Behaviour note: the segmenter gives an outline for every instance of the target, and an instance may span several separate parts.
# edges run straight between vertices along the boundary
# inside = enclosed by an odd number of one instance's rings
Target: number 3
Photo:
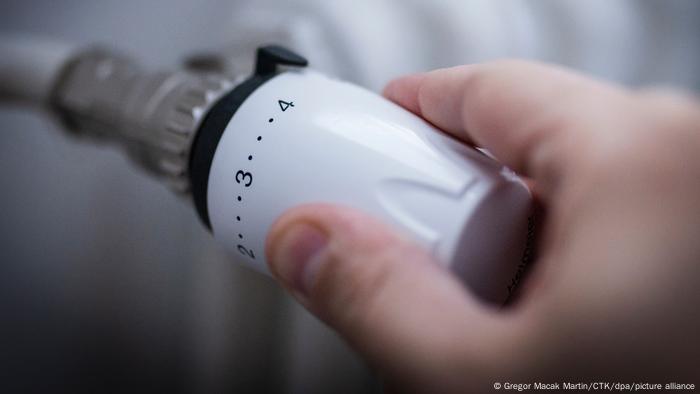
[[[243,181],[247,181],[244,184],[245,187],[249,187],[252,184],[253,178],[252,174],[249,172],[245,172],[241,170],[240,170],[236,172],[235,178],[236,182],[240,184]]]
[[[239,244],[238,246],[237,244],[237,248],[239,252],[253,259],[255,259],[255,256],[252,250],[249,250],[244,247],[244,246]]]

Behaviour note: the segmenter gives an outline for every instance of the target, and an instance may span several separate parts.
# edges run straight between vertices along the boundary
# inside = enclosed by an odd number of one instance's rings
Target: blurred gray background
[[[0,392],[287,392],[292,393],[375,392],[382,388],[376,376],[329,330],[297,306],[270,280],[229,261],[200,223],[190,203],[138,171],[117,149],[75,141],[64,134],[50,116],[30,108],[0,105]],[[521,57],[555,62],[631,86],[662,85],[700,92],[700,23],[700,3],[692,0],[650,1],[475,1],[441,0],[326,1],[318,0],[257,1],[187,0],[0,1],[0,35],[38,35],[82,45],[97,43],[118,47],[151,68],[176,68],[188,54],[224,51],[231,56],[232,66],[243,73],[250,66],[256,45],[273,42],[288,45],[308,57],[314,67],[378,91],[388,79],[409,72],[505,57]]]

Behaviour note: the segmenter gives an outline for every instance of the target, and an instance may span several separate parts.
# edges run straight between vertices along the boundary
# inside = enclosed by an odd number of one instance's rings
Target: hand
[[[518,303],[499,312],[479,304],[452,275],[439,267],[424,251],[396,235],[372,218],[348,209],[324,205],[305,206],[292,210],[279,219],[268,238],[267,251],[274,276],[306,307],[342,335],[386,380],[388,387],[410,392],[487,392],[495,382],[576,381],[585,378],[613,381],[700,383],[700,185],[700,109],[691,99],[660,92],[633,92],[598,82],[552,67],[514,60],[446,69],[399,79],[388,85],[384,95],[454,136],[487,149],[505,164],[527,178],[546,213],[538,243],[539,258]]]

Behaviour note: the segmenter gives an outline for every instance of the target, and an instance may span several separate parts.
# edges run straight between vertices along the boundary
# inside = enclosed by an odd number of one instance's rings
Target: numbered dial
[[[241,231],[237,234],[240,241],[237,245],[236,243],[236,248],[241,255],[252,260],[256,260],[256,253],[251,247],[244,245],[244,237],[245,227],[242,223],[246,215],[246,207],[242,195],[239,194],[236,199],[239,204],[238,207],[239,212],[236,216],[235,220],[241,226]],[[241,189],[242,187],[241,194],[244,194],[244,189],[253,186],[253,181],[254,177],[252,173],[245,169],[240,169],[235,172],[234,179]],[[295,102],[278,99],[277,103],[280,112],[285,112],[295,107]],[[263,136],[258,134],[255,140],[259,143],[263,141]],[[248,162],[253,161],[254,155],[252,153],[247,156]],[[267,121],[268,124],[272,123],[276,120],[274,117],[270,117]],[[252,146],[257,147],[257,143]]]
[[[254,75],[222,98],[210,111],[204,119],[194,139],[189,166],[189,174],[194,203],[198,213],[203,222],[207,227],[211,228],[210,218],[207,199],[209,179],[213,158],[223,133],[232,117],[239,109],[243,102],[260,87],[279,73],[278,69],[280,65],[302,67],[307,65],[306,59],[282,47],[272,45],[259,48],[257,54],[257,58]],[[248,188],[252,183],[252,176],[250,172],[241,170],[241,174],[237,173],[235,179],[238,184],[244,180]],[[276,101],[282,113],[294,106],[294,102],[281,100]],[[262,141],[262,136],[258,136],[257,142]],[[272,123],[275,119],[270,117],[268,122]],[[253,156],[249,155],[248,160],[252,160]],[[244,179],[239,180],[239,176]]]
[[[526,246],[531,199],[524,185],[514,174],[484,155],[452,139],[414,115],[374,93],[303,68],[307,61],[282,47],[260,48],[254,75],[220,100],[205,118],[194,142],[189,167],[194,202],[202,220],[237,261],[268,274],[264,251],[265,240],[274,221],[289,208],[308,203],[329,203],[353,207],[376,217],[425,248],[440,262],[455,272],[472,291],[484,299],[499,302],[507,297],[523,256],[529,256]],[[279,65],[295,67],[280,73]]]
[[[275,76],[257,88],[240,106],[226,126],[213,158],[208,182],[207,205],[213,233],[237,260],[262,272],[268,272],[263,249],[271,224],[287,209],[306,203],[330,203],[353,207],[375,216],[424,247],[440,261],[460,275],[471,289],[486,299],[502,302],[525,249],[530,196],[523,184],[495,161],[455,141],[417,117],[379,96],[350,84],[334,80],[310,70],[292,70]]]

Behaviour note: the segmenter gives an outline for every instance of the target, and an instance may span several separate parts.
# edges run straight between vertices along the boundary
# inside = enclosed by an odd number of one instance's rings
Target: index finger
[[[392,81],[384,90],[385,96],[424,118],[443,130],[461,139],[487,149],[497,158],[512,169],[541,183],[550,183],[566,169],[573,152],[579,145],[576,141],[582,139],[581,130],[594,129],[595,111],[606,109],[612,100],[619,100],[622,91],[556,67],[522,61],[501,61],[492,63],[462,66],[413,75]]]

